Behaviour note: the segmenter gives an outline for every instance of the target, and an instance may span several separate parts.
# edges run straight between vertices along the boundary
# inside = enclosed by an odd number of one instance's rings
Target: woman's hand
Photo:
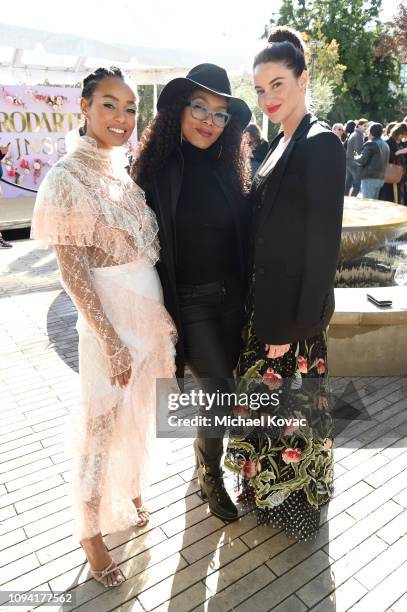
[[[130,365],[129,369],[122,373],[118,375],[111,378],[111,384],[113,385],[117,385],[123,388],[123,387],[127,386],[131,376],[132,370],[131,366]]]
[[[119,350],[115,350],[117,346],[112,345],[107,349],[111,354],[107,356],[108,363],[107,363],[110,375],[111,384],[116,386],[125,387],[128,383],[130,379],[132,371],[131,362],[132,364],[132,357],[127,346],[122,345]]]
[[[289,350],[290,348],[290,344],[278,345],[265,344],[265,348],[266,354],[268,358],[273,358],[273,359],[281,357],[286,354]]]

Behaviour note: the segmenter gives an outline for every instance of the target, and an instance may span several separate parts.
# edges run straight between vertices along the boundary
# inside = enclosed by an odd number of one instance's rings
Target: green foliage
[[[311,106],[316,115],[323,119],[328,119],[330,112],[334,105],[335,99],[341,92],[346,91],[346,86],[344,83],[344,73],[347,67],[339,62],[339,47],[336,40],[329,41],[322,31],[322,24],[318,21],[315,34],[311,41],[306,33],[303,34],[305,42],[310,43],[310,51],[308,54],[308,61],[311,66],[311,92],[312,102]]]
[[[137,120],[137,130],[138,138],[140,138],[143,132],[153,118],[154,115],[153,110],[153,100],[154,96],[153,91],[153,85],[138,85],[137,90],[139,102]],[[157,87],[157,97],[158,97],[164,86],[159,84]]]
[[[139,101],[137,119],[137,133],[139,138],[141,137],[142,133],[149,123],[153,117],[153,85],[138,85],[137,88],[138,97]]]
[[[231,80],[233,95],[244,99],[249,106],[260,129],[262,128],[263,115],[257,104],[257,95],[254,88],[252,75],[245,73],[245,74],[232,78]],[[271,142],[278,132],[278,125],[275,125],[269,122],[268,129],[268,141]]]
[[[322,78],[318,77],[314,81],[312,86],[311,95],[312,100],[310,106],[313,112],[320,118],[324,120],[328,118],[329,113],[334,105],[335,97],[332,84],[329,80],[323,77]]]
[[[332,85],[333,89],[338,90],[343,87],[344,81],[344,74],[346,70],[346,66],[340,62],[340,55],[338,42],[334,39],[330,40],[326,37],[322,31],[322,24],[318,23],[317,29],[311,44],[315,44],[315,73],[316,77],[326,81]]]
[[[234,95],[243,99],[249,106],[256,119],[256,121],[261,127],[262,119],[262,114],[257,104],[257,96],[254,87],[252,74],[245,73],[231,79],[232,90]]]
[[[332,121],[344,120],[365,115],[374,120],[385,122],[401,118],[402,96],[400,85],[400,60],[397,54],[386,51],[382,43],[386,30],[379,20],[379,16],[382,0],[283,0],[277,20],[273,18],[266,30],[276,25],[289,25],[306,34],[308,38],[316,43],[315,78],[324,82],[331,85],[335,101],[328,118]]]

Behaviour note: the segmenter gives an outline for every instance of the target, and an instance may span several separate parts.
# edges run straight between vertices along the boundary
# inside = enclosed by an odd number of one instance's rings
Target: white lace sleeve
[[[70,245],[55,245],[55,250],[64,286],[78,309],[84,317],[89,325],[95,332],[106,357],[109,371],[111,378],[129,369],[131,362],[131,357],[127,347],[123,344],[106,316],[99,298],[93,287],[86,247],[81,247]]]

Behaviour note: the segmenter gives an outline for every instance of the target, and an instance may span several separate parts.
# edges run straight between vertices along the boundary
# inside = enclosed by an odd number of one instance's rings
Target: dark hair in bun
[[[259,64],[270,62],[280,62],[284,63],[286,67],[291,69],[296,77],[299,77],[306,68],[305,52],[306,48],[299,32],[289,27],[278,27],[273,29],[268,38],[269,45],[257,54],[254,60],[253,69]]]
[[[118,78],[124,81],[124,76],[121,70],[118,67],[112,66],[110,68],[106,68],[102,67],[98,68],[93,72],[86,77],[83,82],[83,87],[82,91],[81,96],[86,99],[90,99],[93,95],[99,83],[104,80],[108,78]]]
[[[102,67],[98,68],[86,77],[83,81],[83,86],[81,96],[87,100],[91,100],[92,97],[100,82],[109,78],[118,78],[124,81],[124,76],[121,70],[118,67],[112,66],[109,68]],[[84,125],[79,130],[80,135],[82,136],[86,134],[87,123],[85,119]]]

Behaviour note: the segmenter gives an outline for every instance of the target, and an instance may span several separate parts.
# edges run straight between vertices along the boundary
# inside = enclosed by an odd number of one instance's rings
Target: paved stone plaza
[[[407,610],[407,378],[358,379],[333,381],[337,394],[345,388],[349,402],[359,394],[365,408],[362,418],[352,422],[336,438],[335,497],[323,513],[323,523],[316,542],[295,544],[276,529],[256,526],[254,517],[250,514],[229,525],[210,515],[198,495],[191,440],[173,440],[166,464],[159,462],[146,496],[152,516],[149,526],[110,535],[105,540],[128,579],[120,588],[108,590],[89,577],[85,556],[72,536],[72,524],[67,491],[71,461],[63,453],[63,427],[70,411],[79,401],[76,320],[75,310],[59,283],[55,259],[51,251],[38,250],[35,241],[15,241],[13,249],[0,251],[0,410],[3,418],[0,424],[0,591],[69,591],[75,595],[76,605],[63,608],[94,612],[154,610],[180,612],[192,610],[301,612],[310,609],[320,612]],[[49,611],[62,608],[40,606]]]

